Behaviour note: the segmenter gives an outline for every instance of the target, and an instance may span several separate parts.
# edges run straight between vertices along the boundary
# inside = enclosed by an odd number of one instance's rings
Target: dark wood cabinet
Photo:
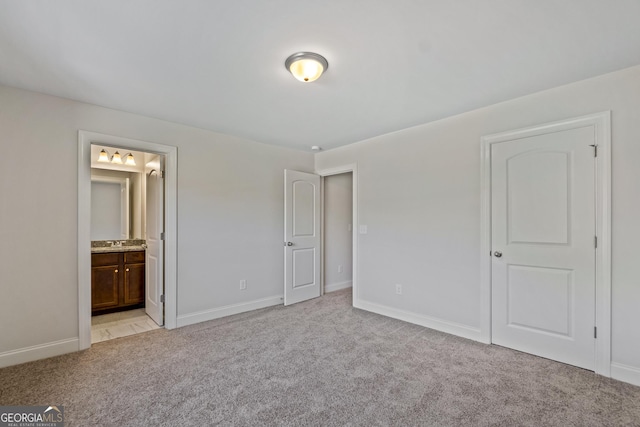
[[[92,315],[125,310],[144,305],[145,299],[145,251],[137,251],[133,252],[111,253],[92,253]]]
[[[104,266],[92,267],[92,310],[97,310],[115,307],[118,305],[119,267],[117,264],[110,266]]]
[[[145,297],[145,266],[144,253],[131,252],[133,253],[125,253],[125,267],[123,296],[125,304],[129,304],[144,303]]]

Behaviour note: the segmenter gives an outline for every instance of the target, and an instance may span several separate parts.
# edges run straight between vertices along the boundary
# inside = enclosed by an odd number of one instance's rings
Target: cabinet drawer
[[[120,253],[103,253],[99,254],[91,254],[92,263],[92,267],[99,266],[113,265],[117,265],[120,263],[121,255]]]
[[[137,263],[144,262],[145,260],[145,252],[143,251],[137,251],[135,252],[125,252],[124,255],[124,260],[125,264],[128,263]]]

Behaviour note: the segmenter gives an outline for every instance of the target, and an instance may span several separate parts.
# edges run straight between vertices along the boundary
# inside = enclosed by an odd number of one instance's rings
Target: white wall
[[[350,287],[352,283],[352,233],[349,229],[352,222],[352,173],[341,174],[324,177],[324,274],[325,292],[329,292]],[[342,272],[338,271],[341,266]]]
[[[527,96],[432,123],[381,136],[316,155],[316,170],[358,162],[359,223],[368,226],[368,234],[359,235],[359,298],[373,307],[397,316],[427,323],[474,338],[479,338],[480,318],[480,136],[607,110],[612,110],[612,162],[613,166],[612,213],[612,285],[613,289],[612,348],[612,375],[640,385],[640,249],[640,214],[640,66]],[[394,295],[394,283],[403,284],[403,295]]]
[[[213,316],[221,306],[236,305],[235,310],[252,308],[251,302],[257,300],[279,301],[283,289],[282,252],[283,224],[283,172],[285,168],[313,172],[313,154],[269,146],[203,130],[36,93],[0,86],[0,142],[3,154],[0,158],[0,258],[0,364],[16,363],[41,350],[41,354],[52,354],[77,349],[78,326],[77,221],[78,129],[159,143],[178,146],[178,315],[184,317],[199,311],[206,311],[205,316]],[[239,291],[239,279],[247,279],[247,290]],[[53,167],[48,157],[52,152],[57,159]]]
[[[257,143],[242,143],[230,139],[217,143],[214,152],[210,141],[199,139],[180,146],[178,154],[179,160],[178,216],[179,222],[178,255],[179,259],[178,294],[179,324],[189,323],[203,317],[181,319],[191,313],[205,311],[218,307],[282,295],[284,286],[283,251],[284,223],[284,169],[313,172],[313,154],[277,148]],[[247,289],[240,292],[238,283],[242,279],[247,280]],[[184,158],[189,159],[188,166],[182,167]]]

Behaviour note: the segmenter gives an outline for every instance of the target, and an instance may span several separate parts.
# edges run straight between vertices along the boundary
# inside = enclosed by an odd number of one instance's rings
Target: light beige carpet
[[[485,345],[352,308],[349,289],[293,306],[265,309],[169,331],[163,329],[96,344],[89,350],[0,370],[0,405],[64,405],[67,426],[199,426],[222,425],[253,426],[269,425],[324,426],[640,426],[640,388],[599,376],[587,371],[496,346]]]

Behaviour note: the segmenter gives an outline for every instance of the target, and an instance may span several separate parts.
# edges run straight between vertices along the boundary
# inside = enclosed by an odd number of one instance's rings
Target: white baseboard
[[[280,295],[262,299],[246,302],[216,308],[183,315],[178,315],[177,320],[177,327],[181,327],[219,318],[277,305],[283,304],[283,297]]]
[[[353,306],[360,309],[422,326],[432,329],[469,339],[477,341],[483,342],[482,335],[480,329],[428,316],[418,314],[370,302],[364,301],[361,299],[354,299]]]
[[[335,283],[325,285],[325,293],[333,292],[336,291],[344,289],[351,288],[352,286],[352,281],[347,281],[343,282]]]
[[[4,352],[0,353],[0,368],[24,363],[47,358],[78,351],[79,349],[79,342],[78,337],[46,343]]]
[[[615,363],[611,363],[611,377],[615,379],[635,385],[640,387],[640,368],[617,363],[613,362]]]

